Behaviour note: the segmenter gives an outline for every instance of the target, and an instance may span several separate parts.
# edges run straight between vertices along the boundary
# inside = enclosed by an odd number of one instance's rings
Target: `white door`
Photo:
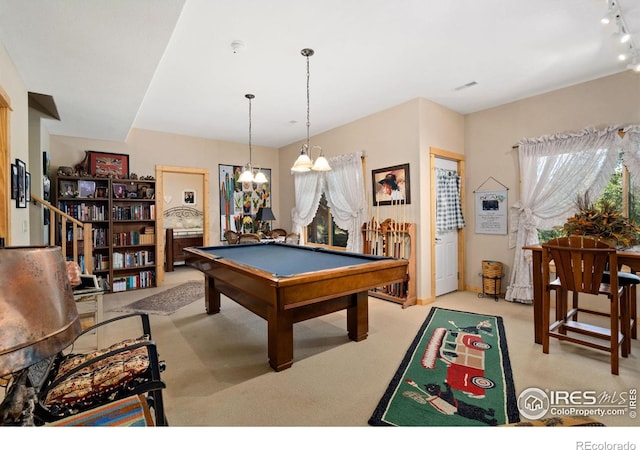
[[[435,233],[435,258],[436,284],[435,295],[438,296],[458,290],[458,234],[456,229]],[[450,160],[439,158],[435,158],[435,167],[453,171],[457,171],[457,162]]]

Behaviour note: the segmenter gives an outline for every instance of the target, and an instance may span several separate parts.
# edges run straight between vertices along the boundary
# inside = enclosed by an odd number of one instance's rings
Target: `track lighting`
[[[615,31],[612,36],[617,46],[623,45],[622,49],[618,54],[617,58],[619,62],[624,63],[631,61],[626,67],[637,72],[640,71],[640,51],[633,40],[633,36],[629,32],[624,19],[623,14],[618,4],[617,0],[607,0],[607,12],[600,21],[605,25],[613,23],[615,27]]]

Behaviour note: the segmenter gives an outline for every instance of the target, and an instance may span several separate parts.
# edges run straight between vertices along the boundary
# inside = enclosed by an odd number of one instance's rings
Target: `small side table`
[[[94,291],[84,291],[81,293],[74,293],[74,299],[76,303],[80,320],[82,324],[83,329],[103,321],[103,290],[96,290]],[[102,348],[103,334],[102,326],[96,329],[97,349]]]

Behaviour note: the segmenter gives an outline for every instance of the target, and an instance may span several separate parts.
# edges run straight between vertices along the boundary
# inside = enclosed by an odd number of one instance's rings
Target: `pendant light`
[[[301,51],[302,55],[306,57],[307,71],[307,120],[306,124],[307,130],[307,134],[306,143],[302,145],[299,156],[290,170],[294,172],[307,172],[311,170],[320,171],[329,171],[331,168],[327,160],[323,155],[322,148],[318,146],[311,147],[310,142],[310,98],[309,81],[310,77],[309,62],[309,57],[314,54],[314,50],[306,48]],[[321,151],[314,164],[311,158],[311,148],[317,148]]]
[[[252,94],[246,94],[245,96],[249,101],[249,163],[245,165],[241,174],[237,181],[244,183],[257,183],[261,184],[268,183],[266,176],[259,169],[255,176],[253,172],[252,161],[252,139],[251,141],[252,133],[252,119],[251,100],[256,96]]]

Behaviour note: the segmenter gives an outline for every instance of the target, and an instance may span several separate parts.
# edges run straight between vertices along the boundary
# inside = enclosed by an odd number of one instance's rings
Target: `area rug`
[[[411,345],[370,420],[368,424],[378,426],[489,426],[520,422],[502,317],[432,307],[428,316]]]
[[[189,281],[180,285],[152,295],[123,306],[118,308],[114,308],[110,311],[129,312],[139,312],[162,315],[169,315],[199,299],[203,299],[205,295],[203,281]]]

